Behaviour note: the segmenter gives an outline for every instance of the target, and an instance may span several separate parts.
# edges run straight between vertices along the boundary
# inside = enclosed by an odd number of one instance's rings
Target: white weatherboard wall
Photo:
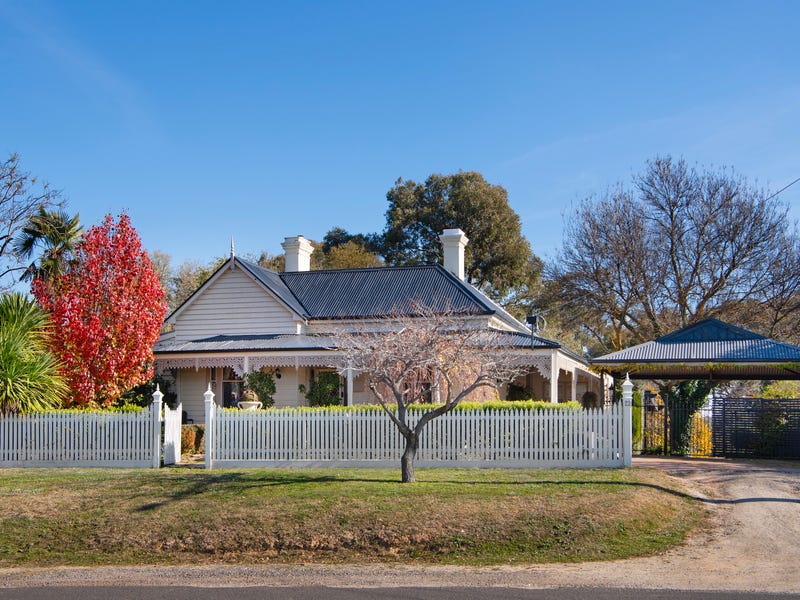
[[[274,397],[276,407],[283,407],[307,405],[307,402],[300,392],[298,387],[301,383],[308,387],[308,374],[309,368],[302,367],[298,370],[291,368],[281,368],[281,378],[274,378],[276,390]]]
[[[464,467],[503,467],[520,468],[543,467],[621,467],[625,465],[624,414],[622,404],[615,404],[609,408],[574,411],[485,410],[455,411],[433,420],[423,432],[416,460],[417,466]],[[259,411],[221,410],[211,401],[206,401],[206,468],[287,466],[376,467],[398,466],[405,442],[389,418],[382,411],[358,411],[322,410],[318,411],[270,410]]]
[[[183,408],[187,413],[187,417],[193,420],[195,424],[200,424],[204,422],[204,413],[203,394],[207,388],[210,380],[207,368],[197,370],[189,369],[184,369],[178,370],[177,376],[178,388],[178,396],[182,403]]]
[[[175,318],[175,341],[196,340],[223,334],[227,335],[285,333],[292,334],[297,332],[297,325],[293,318],[293,314],[241,268],[231,269],[226,268],[209,286],[204,292],[194,299]]]

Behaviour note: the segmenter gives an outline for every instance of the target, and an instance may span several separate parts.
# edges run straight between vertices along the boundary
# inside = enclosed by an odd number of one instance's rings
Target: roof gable
[[[721,321],[714,318],[705,319],[659,338],[655,341],[664,344],[672,344],[702,342],[717,342],[751,340],[767,339],[765,337],[756,333]]]
[[[725,323],[716,319],[706,319],[649,342],[608,354],[592,360],[592,364],[603,365],[618,364],[682,362],[689,363],[733,363],[800,362],[800,347],[770,339],[751,331]]]
[[[172,323],[195,302],[221,277],[229,270],[234,269],[238,266],[243,268],[250,278],[259,283],[266,293],[275,299],[296,315],[302,318],[308,317],[303,308],[281,282],[277,274],[252,263],[232,257],[227,260],[180,305],[170,314],[166,317],[165,322]]]

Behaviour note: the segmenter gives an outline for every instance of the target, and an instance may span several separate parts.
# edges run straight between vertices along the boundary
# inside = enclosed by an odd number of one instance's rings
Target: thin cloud
[[[126,128],[138,134],[156,134],[156,128],[145,98],[136,85],[117,71],[99,56],[73,38],[54,22],[51,16],[40,13],[34,15],[29,8],[35,5],[4,3],[0,2],[0,17],[25,37],[33,47],[38,49],[64,71],[72,80],[85,89],[88,94],[106,99],[116,110]]]

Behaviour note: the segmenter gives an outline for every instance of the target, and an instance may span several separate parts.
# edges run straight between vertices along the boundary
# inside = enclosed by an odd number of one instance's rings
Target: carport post
[[[622,385],[623,421],[623,440],[622,444],[623,454],[623,467],[630,467],[632,464],[632,405],[634,384],[630,380],[627,373],[626,378]]]

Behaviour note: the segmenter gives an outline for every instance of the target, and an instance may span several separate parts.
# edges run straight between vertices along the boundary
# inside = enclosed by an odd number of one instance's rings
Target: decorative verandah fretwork
[[[208,368],[229,367],[241,378],[247,373],[264,368],[288,368],[315,367],[338,368],[342,362],[333,353],[304,355],[291,354],[249,355],[220,355],[185,357],[172,357],[158,358],[156,362],[156,372],[161,372],[171,369],[191,369],[198,370]]]
[[[240,377],[250,372],[266,368],[292,368],[299,369],[303,367],[328,368],[335,369],[344,377],[349,399],[352,397],[353,376],[357,374],[348,369],[344,356],[336,351],[323,352],[293,353],[286,352],[254,353],[231,353],[197,354],[193,356],[159,356],[156,362],[156,371],[161,372],[172,369],[189,369],[197,371],[202,369],[229,368]],[[558,380],[561,370],[570,375],[572,387],[569,400],[577,400],[577,388],[578,372],[584,373],[591,378],[596,378],[583,364],[557,351],[547,349],[540,352],[525,350],[512,350],[520,364],[536,370],[546,380],[550,381],[550,399],[554,402],[558,401]]]

